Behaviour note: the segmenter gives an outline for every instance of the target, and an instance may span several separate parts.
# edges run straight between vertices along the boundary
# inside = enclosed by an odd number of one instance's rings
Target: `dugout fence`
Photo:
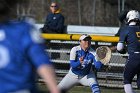
[[[54,63],[55,69],[57,76],[58,82],[67,74],[70,67],[69,62],[70,51],[73,46],[79,45],[78,39],[76,39],[80,36],[78,35],[77,35],[78,37],[76,37],[70,40],[70,39],[64,37],[64,39],[56,39],[56,37],[51,39],[48,34],[48,40],[46,40],[46,43],[48,48],[46,50],[48,53],[53,63]],[[116,51],[113,51],[112,53],[112,57],[110,61],[109,65],[105,65],[101,70],[97,72],[97,78],[100,86],[106,87],[110,87],[121,88],[123,87],[123,71],[128,54],[123,54],[125,55],[120,54]],[[113,42],[117,42],[118,38],[114,40],[115,37],[111,36],[108,42],[106,38],[107,37],[101,36],[101,38],[94,40],[90,43],[92,43],[92,48],[95,49],[100,46],[107,46],[112,47],[112,44],[111,39]],[[136,88],[136,84],[137,83],[133,82],[133,87]],[[62,36],[59,34],[52,34],[55,36]],[[43,36],[42,34],[43,38],[47,39],[47,36],[46,38],[44,34]],[[96,37],[91,35],[93,38]],[[136,78],[136,76],[134,80],[135,82]],[[52,35],[51,33],[50,36]]]

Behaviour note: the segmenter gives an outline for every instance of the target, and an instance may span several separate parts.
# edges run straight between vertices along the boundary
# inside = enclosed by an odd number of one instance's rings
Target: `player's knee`
[[[98,84],[94,84],[91,86],[92,92],[93,93],[101,93],[99,87],[99,85]]]
[[[124,79],[123,83],[126,84],[131,84],[133,78],[131,78],[133,77],[127,74],[129,73],[124,73]]]
[[[63,89],[62,90],[61,88],[60,93],[67,93],[67,91]]]
[[[137,81],[137,86],[140,90],[140,81]]]
[[[60,90],[60,93],[67,93],[66,90]],[[45,92],[48,93],[52,93],[49,91]],[[39,92],[39,93],[43,93],[41,92]],[[37,92],[37,93],[38,93],[38,92]]]
[[[58,87],[60,91],[60,93],[67,93],[67,89],[66,89],[62,86],[59,84]]]
[[[128,79],[124,78],[124,84],[131,84],[132,80],[130,79]]]

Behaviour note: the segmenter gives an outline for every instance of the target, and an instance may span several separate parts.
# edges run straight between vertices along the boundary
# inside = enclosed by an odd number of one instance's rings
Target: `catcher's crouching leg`
[[[92,92],[93,93],[101,93],[100,89],[98,84],[94,84],[91,86]]]
[[[67,91],[65,90],[60,90],[60,93],[67,93]],[[52,93],[49,91],[45,92],[48,93]],[[38,92],[41,93],[43,92]]]
[[[67,93],[67,91],[65,90],[60,90],[61,93]]]

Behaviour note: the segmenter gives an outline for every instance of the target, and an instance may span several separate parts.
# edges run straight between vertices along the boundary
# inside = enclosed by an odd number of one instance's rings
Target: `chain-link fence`
[[[34,16],[38,23],[44,23],[45,21],[46,16],[50,11],[50,4],[52,1],[56,1],[60,5],[61,11],[65,18],[65,25],[78,25],[103,26],[119,26],[119,23],[118,16],[121,11],[125,9],[135,9],[140,10],[139,8],[140,6],[139,0],[133,0],[133,4],[131,0],[20,0],[24,3],[22,4],[18,4],[17,7],[17,15],[22,16],[22,15],[27,16],[25,15],[30,15]]]

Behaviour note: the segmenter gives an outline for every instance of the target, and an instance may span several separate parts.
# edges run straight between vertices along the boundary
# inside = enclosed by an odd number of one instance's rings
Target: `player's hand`
[[[82,64],[83,62],[84,57],[83,56],[79,58],[80,63]]]

